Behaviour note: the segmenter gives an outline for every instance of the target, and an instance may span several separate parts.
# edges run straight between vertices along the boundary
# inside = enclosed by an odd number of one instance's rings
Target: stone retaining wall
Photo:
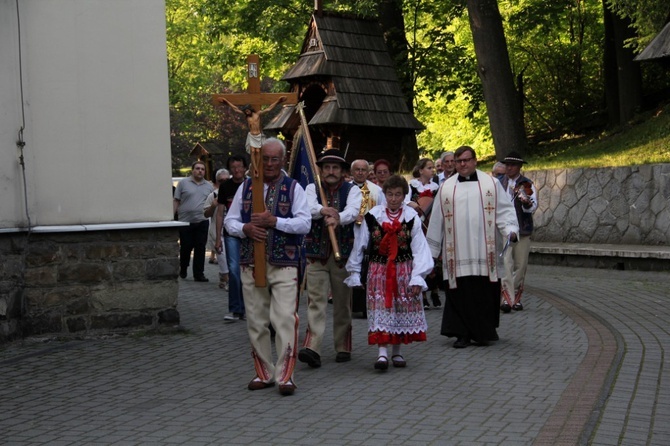
[[[543,242],[560,242],[602,244],[670,245],[670,164],[661,164],[610,168],[531,171],[523,174],[535,182],[539,197],[539,207],[534,216],[536,229],[532,240]]]
[[[178,230],[174,228],[143,229],[65,233],[22,233],[0,234],[0,256],[3,260],[0,265],[0,341],[29,336],[48,334],[55,335],[69,335],[121,331],[140,328],[157,328],[164,324],[179,324],[179,314],[176,308],[178,293]]]

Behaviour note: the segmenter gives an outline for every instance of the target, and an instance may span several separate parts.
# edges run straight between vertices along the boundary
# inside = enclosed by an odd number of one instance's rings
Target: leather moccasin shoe
[[[338,352],[336,356],[336,362],[340,363],[345,362],[351,361],[351,353],[349,352]]]
[[[267,388],[275,386],[275,382],[266,382],[262,381],[259,377],[255,377],[254,379],[250,381],[248,385],[248,389],[253,391],[258,390],[266,389]]]
[[[508,303],[504,303],[500,306],[500,310],[504,313],[510,313],[512,309],[512,308]]]
[[[314,351],[310,349],[306,348],[302,348],[298,354],[298,360],[309,365],[309,366],[313,368],[317,368],[321,367],[321,362],[320,355]]]
[[[521,311],[523,310],[523,306],[520,302],[515,304],[512,307],[513,310],[517,311]]]
[[[287,383],[279,384],[279,393],[284,396],[289,396],[294,394],[296,388],[297,388],[295,384],[290,379]]]

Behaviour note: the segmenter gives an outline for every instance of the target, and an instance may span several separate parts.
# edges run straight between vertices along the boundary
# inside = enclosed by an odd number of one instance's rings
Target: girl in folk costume
[[[375,206],[366,215],[361,225],[356,227],[354,247],[346,266],[350,275],[344,282],[351,287],[362,286],[361,275],[365,254],[368,258],[368,266],[363,278],[367,285],[368,344],[379,346],[378,358],[373,367],[378,370],[386,370],[389,364],[387,346],[392,345],[391,361],[394,367],[405,367],[406,363],[400,351],[401,345],[426,340],[427,326],[420,293],[427,288],[424,277],[433,270],[433,260],[421,227],[421,221],[416,211],[403,203],[409,189],[406,179],[394,174],[382,186],[387,204]]]
[[[406,203],[419,214],[421,219],[424,233],[425,234],[430,216],[434,198],[439,188],[438,184],[433,181],[435,174],[435,169],[433,161],[428,158],[422,158],[417,163],[412,172],[413,178],[409,183],[409,191],[405,199]],[[440,268],[436,268],[427,276],[426,281],[431,295],[431,299],[435,308],[441,308],[441,302],[439,296],[439,286],[441,279]],[[430,309],[430,305],[426,296],[426,290],[423,293],[423,301],[424,309]]]

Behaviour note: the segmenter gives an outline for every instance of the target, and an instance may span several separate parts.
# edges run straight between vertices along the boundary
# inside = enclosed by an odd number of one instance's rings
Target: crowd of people
[[[315,369],[321,367],[328,302],[332,302],[334,361],[342,364],[352,359],[352,311],[361,311],[368,320],[368,344],[378,348],[373,368],[380,371],[408,365],[401,345],[427,340],[426,309],[443,309],[440,334],[454,339],[454,349],[497,342],[501,314],[523,311],[522,297],[535,211],[538,205],[537,192],[531,180],[520,174],[525,163],[521,155],[513,151],[495,165],[490,175],[478,169],[476,150],[466,145],[444,153],[438,159],[420,158],[409,181],[393,172],[393,164],[386,159],[346,161],[344,154],[336,149],[324,150],[317,158],[320,184],[309,184],[305,189],[286,173],[286,147],[280,139],[266,138],[262,144],[264,212],[252,210],[252,181],[245,173],[249,167],[244,156],[231,156],[225,168],[216,172],[214,185],[204,179],[204,163],[195,162],[191,176],[180,181],[174,193],[175,211],[180,221],[189,223],[180,230],[180,277],[185,278],[193,250],[193,280],[204,282],[205,249],[210,248],[210,262],[219,265],[219,286],[229,293],[229,307],[225,322],[246,321],[256,374],[247,387],[256,391],[278,385],[280,394],[289,396],[295,392],[294,369],[298,360]],[[298,301],[303,289],[307,291],[307,323],[303,341],[299,344]],[[265,246],[265,265],[258,270],[254,258],[254,246]],[[265,274],[266,286],[256,286],[256,274]],[[444,308],[439,292],[444,291]]]

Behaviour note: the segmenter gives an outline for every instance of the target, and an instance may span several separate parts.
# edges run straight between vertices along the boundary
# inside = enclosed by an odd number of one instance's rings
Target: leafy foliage
[[[645,47],[663,27],[670,18],[670,6],[666,0],[604,0],[610,8],[621,16],[630,18],[638,36],[627,43],[638,52],[642,51]]]
[[[602,45],[603,39],[602,6],[595,2],[585,2],[570,0],[557,0],[550,2],[539,2],[527,0],[522,2],[506,2],[503,10],[506,17],[509,50],[514,72],[523,77],[526,111],[526,125],[530,133],[549,132],[567,127],[579,126],[594,111],[602,108]]]
[[[166,7],[173,165],[189,165],[188,152],[199,141],[215,141],[225,150],[233,150],[236,142],[243,141],[246,127],[240,117],[223,108],[210,106],[210,95],[215,92],[238,92],[246,88],[245,59],[250,52],[261,56],[262,87],[264,91],[284,91],[287,85],[278,79],[296,62],[314,4],[303,0],[166,0]],[[580,134],[597,124],[604,108],[603,31],[603,3],[580,0],[497,0],[502,13],[513,72],[523,80],[525,99],[525,119],[527,132],[541,140],[567,134]],[[396,2],[402,9],[407,50],[398,69],[409,81],[415,115],[427,128],[417,136],[422,154],[433,156],[462,144],[473,144],[481,158],[494,152],[487,117],[464,0],[332,0],[323,2],[326,10],[377,17],[383,2]],[[666,0],[602,0],[618,14],[631,19],[638,36],[628,44],[640,51],[662,27],[670,11]],[[646,89],[668,88],[667,72],[655,65],[642,65]]]

